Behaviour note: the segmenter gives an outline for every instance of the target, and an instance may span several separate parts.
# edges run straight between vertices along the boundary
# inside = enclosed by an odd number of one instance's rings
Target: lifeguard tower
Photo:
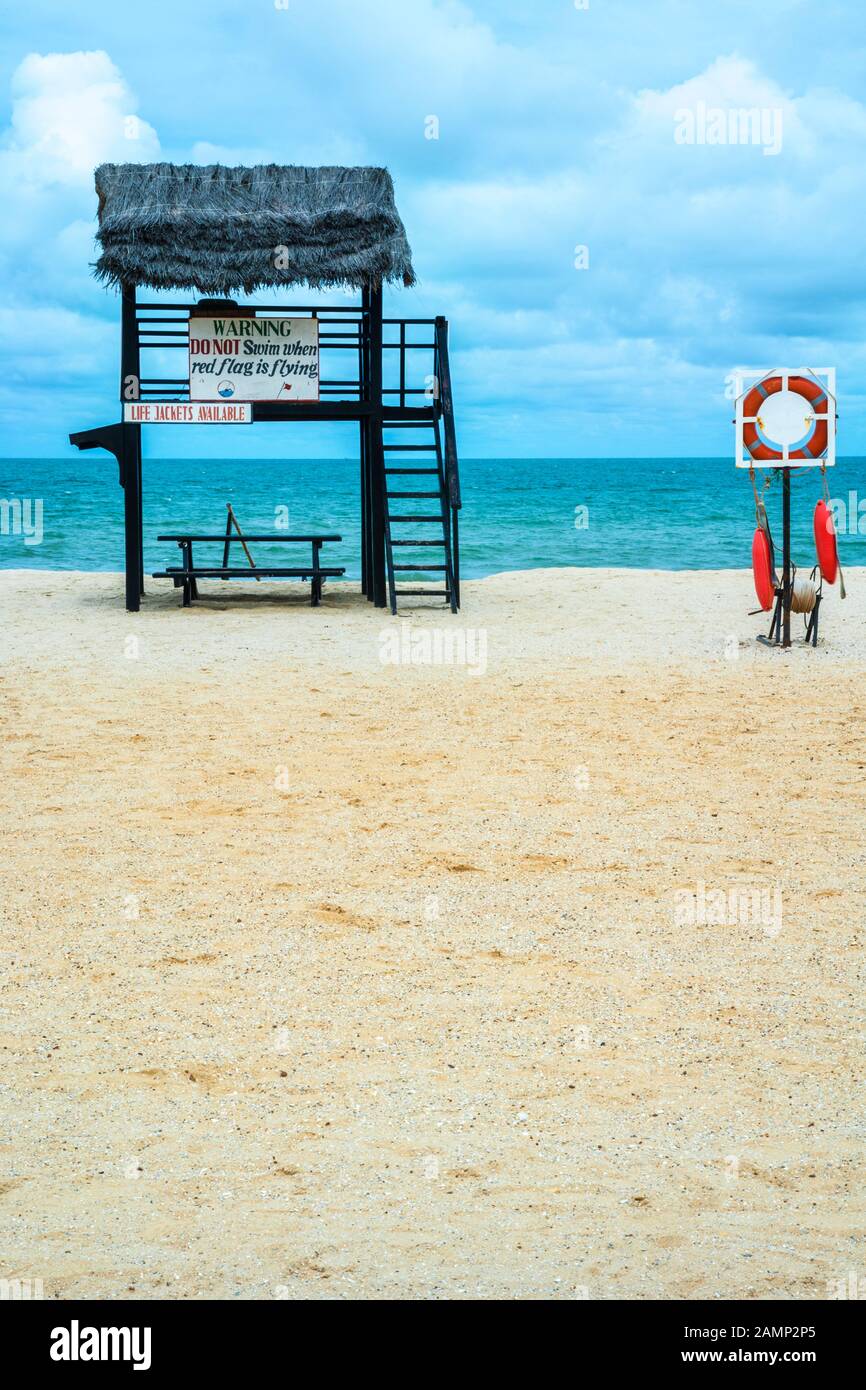
[[[462,503],[445,318],[383,318],[383,284],[411,285],[416,281],[388,170],[370,167],[202,166],[163,164],[104,164],[96,170],[99,255],[96,277],[120,289],[120,419],[69,436],[79,449],[103,448],[116,456],[124,499],[126,608],[138,612],[144,592],[142,427],[167,423],[196,423],[244,428],[274,421],[356,421],[358,425],[362,591],[370,602],[396,613],[400,594],[435,597],[458,612],[460,592],[458,514]],[[335,292],[334,302],[254,304],[256,291],[300,286]],[[168,297],[144,298],[145,289]]]

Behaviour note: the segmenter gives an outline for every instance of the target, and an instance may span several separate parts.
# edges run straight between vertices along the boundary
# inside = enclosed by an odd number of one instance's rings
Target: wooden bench
[[[227,534],[169,534],[157,536],[159,542],[176,542],[184,561],[180,566],[168,566],[162,571],[154,572],[153,577],[172,578],[175,586],[183,588],[182,607],[190,606],[193,599],[199,597],[197,580],[207,578],[231,579],[238,578],[297,578],[311,581],[311,605],[318,606],[322,597],[322,586],[325,579],[345,575],[345,567],[322,567],[320,552],[323,544],[342,541],[341,535],[332,534],[310,535],[258,534],[242,536]],[[229,566],[229,548],[233,543],[245,546],[250,542],[267,543],[311,544],[311,563],[294,566],[263,565]],[[194,563],[193,544],[222,542],[224,548],[222,565]]]

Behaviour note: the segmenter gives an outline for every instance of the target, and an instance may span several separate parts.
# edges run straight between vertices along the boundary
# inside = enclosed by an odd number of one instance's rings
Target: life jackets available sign
[[[129,423],[152,424],[158,423],[173,424],[240,424],[252,422],[252,408],[250,404],[226,402],[181,402],[144,401],[138,402],[125,402],[124,407],[124,422]]]
[[[319,339],[317,318],[261,317],[189,317],[189,365],[190,399],[194,401],[319,401]]]

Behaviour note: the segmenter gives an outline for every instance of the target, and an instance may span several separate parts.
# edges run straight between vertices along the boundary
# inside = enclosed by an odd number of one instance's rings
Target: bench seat
[[[194,566],[191,570],[180,567],[167,567],[162,571],[153,573],[153,577],[184,578],[207,578],[211,577],[226,578],[245,578],[253,580],[263,577],[338,577],[345,574],[345,567],[317,567],[309,566],[287,567],[267,567],[256,564],[255,568],[245,567],[220,567]]]
[[[167,567],[161,571],[153,572],[152,578],[171,578],[177,587],[183,587],[182,607],[190,606],[193,597],[199,597],[196,582],[200,579],[245,579],[253,582],[258,578],[295,578],[312,580],[311,604],[318,607],[322,594],[322,581],[326,578],[342,577],[345,573],[345,567],[303,566],[291,566],[222,567],[195,566],[191,569],[178,567]]]
[[[339,534],[318,534],[288,535],[284,533],[242,536],[230,506],[226,534],[178,533],[161,534],[159,541],[174,541],[181,551],[182,561],[179,565],[166,565],[164,569],[153,573],[153,578],[169,578],[183,590],[182,606],[187,607],[198,595],[197,580],[202,579],[229,579],[294,578],[311,581],[311,604],[316,607],[321,600],[323,580],[344,576],[346,567],[321,565],[322,544],[343,539]],[[248,542],[311,544],[310,564],[284,565],[274,564],[256,565],[247,548]],[[222,565],[211,562],[196,563],[193,556],[193,543],[217,543],[223,546]],[[230,546],[243,544],[249,562],[248,566],[230,564]],[[236,535],[231,533],[232,522],[238,531]]]

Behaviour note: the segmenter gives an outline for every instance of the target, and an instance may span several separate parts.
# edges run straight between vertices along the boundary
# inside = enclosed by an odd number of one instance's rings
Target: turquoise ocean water
[[[461,516],[461,566],[464,577],[477,577],[505,570],[555,566],[615,566],[671,569],[748,568],[755,513],[748,474],[735,469],[729,459],[500,459],[465,459],[460,462],[464,504]],[[359,577],[358,469],[357,460],[144,459],[144,507],[146,569],[176,562],[176,548],[155,542],[160,531],[222,531],[229,499],[245,530],[259,532],[274,530],[277,507],[288,507],[291,532],[332,531],[343,535],[343,543],[326,548],[328,562],[346,565],[348,579]],[[15,531],[7,508],[0,517],[0,568],[120,570],[123,563],[123,505],[114,460],[96,454],[37,460],[0,459],[0,499],[42,499],[44,536],[36,546]],[[831,497],[845,500],[848,530],[839,537],[842,564],[866,565],[866,458],[841,459],[828,474]],[[808,568],[815,562],[810,519],[822,485],[817,470],[794,474],[792,511],[795,561]],[[768,508],[775,535],[780,538],[780,487],[776,482],[768,493]],[[588,508],[587,525],[576,528],[577,508]],[[857,502],[863,499],[862,535],[857,533]],[[264,561],[268,548],[259,544],[254,553]]]

